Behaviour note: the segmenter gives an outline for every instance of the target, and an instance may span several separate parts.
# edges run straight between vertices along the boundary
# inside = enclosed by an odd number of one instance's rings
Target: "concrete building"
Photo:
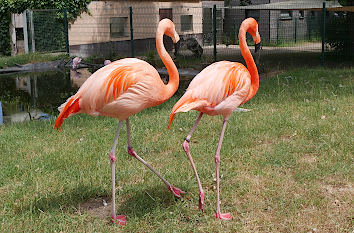
[[[202,10],[203,2],[210,2],[208,1],[190,0],[178,1],[93,1],[88,5],[89,13],[82,14],[69,28],[69,42],[71,55],[83,56],[96,55],[108,56],[111,52],[119,56],[130,56],[130,14],[129,7],[132,7],[133,15],[134,47],[136,53],[140,54],[145,53],[150,50],[155,50],[155,35],[157,26],[160,19],[165,18],[169,18],[176,24],[176,30],[182,38],[193,36],[201,43],[203,31],[203,14]],[[165,38],[165,44],[168,50],[171,50],[173,46],[169,38]],[[223,5],[223,1],[213,1],[213,3],[218,3]]]

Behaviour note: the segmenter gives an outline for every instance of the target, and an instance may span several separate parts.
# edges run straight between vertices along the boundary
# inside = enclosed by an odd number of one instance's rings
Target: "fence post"
[[[216,62],[217,58],[216,57],[217,50],[216,52],[216,32],[217,34],[216,29],[216,5],[213,5],[213,37],[214,49],[213,54],[214,58],[214,62]]]
[[[279,17],[277,20],[277,31],[276,42],[278,46],[279,43]]]
[[[294,39],[296,44],[297,40],[297,29],[298,19],[299,18],[295,17],[295,31],[294,35],[295,33],[294,37],[296,37]]]
[[[312,19],[310,16],[310,20],[307,22],[309,22],[308,25],[308,39],[310,42],[311,38],[311,31],[312,23]]]
[[[33,14],[33,10],[28,11],[29,13],[30,28],[31,38],[31,44],[32,52],[34,53],[36,51],[35,46],[35,38],[34,29]]]
[[[134,57],[134,46],[133,31],[133,11],[131,6],[129,7],[130,15],[130,35],[131,39],[130,37],[131,43],[130,43],[131,45],[131,57]]]
[[[26,55],[28,53],[29,53],[28,35],[27,22],[27,10],[26,10],[24,11],[23,12],[23,25],[24,41],[24,45]]]
[[[2,105],[1,100],[0,103],[0,125],[4,124],[3,123],[3,118]]]
[[[65,35],[66,51],[67,54],[70,55],[69,44],[68,28],[68,23],[67,10],[68,9],[64,8],[64,25]]]
[[[322,17],[323,15],[322,30],[322,50],[321,61],[321,65],[324,66],[325,60],[325,40],[326,24],[326,3],[324,2],[323,1]]]

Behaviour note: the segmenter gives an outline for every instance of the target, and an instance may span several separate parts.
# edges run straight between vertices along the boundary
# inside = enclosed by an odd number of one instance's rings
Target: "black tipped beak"
[[[174,55],[177,56],[180,45],[180,41],[182,40],[179,40],[178,42],[174,44]]]
[[[256,45],[255,43],[255,53],[256,53],[260,50],[261,46],[261,43],[257,43]]]
[[[176,43],[174,43],[175,49],[176,47],[179,48],[181,40],[180,40]]]

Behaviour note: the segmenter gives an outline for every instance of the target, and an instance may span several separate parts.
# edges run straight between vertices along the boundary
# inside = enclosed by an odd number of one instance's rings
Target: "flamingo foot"
[[[167,188],[174,194],[174,196],[179,198],[183,197],[180,195],[183,194],[187,193],[178,188],[174,187],[171,185]]]
[[[126,223],[126,216],[124,215],[119,215],[115,217],[113,216],[111,216],[111,221],[116,224],[121,224],[119,225],[124,226]]]
[[[137,155],[133,148],[129,146],[128,149],[128,154],[135,158],[136,158]]]
[[[217,218],[221,220],[231,220],[232,218],[231,214],[230,213],[226,213],[222,214],[219,212],[217,212],[215,216]]]
[[[204,192],[200,192],[199,197],[199,208],[203,213],[204,211],[205,204],[204,201]]]

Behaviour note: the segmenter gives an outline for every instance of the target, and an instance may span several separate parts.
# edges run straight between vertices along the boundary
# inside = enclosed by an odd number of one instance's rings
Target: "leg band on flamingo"
[[[113,152],[111,152],[110,155],[110,159],[111,163],[114,163],[116,160],[116,158]]]

